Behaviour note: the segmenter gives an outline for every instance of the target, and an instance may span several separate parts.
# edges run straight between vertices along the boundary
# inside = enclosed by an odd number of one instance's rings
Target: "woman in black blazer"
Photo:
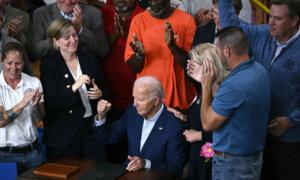
[[[41,73],[41,81],[44,89],[44,93],[46,114],[44,120],[44,133],[42,142],[47,146],[47,159],[55,159],[67,156],[83,157],[103,160],[105,157],[104,148],[100,147],[96,143],[92,128],[94,122],[93,119],[96,112],[97,101],[102,97],[102,91],[99,89],[101,80],[101,73],[95,55],[90,52],[77,51],[78,41],[78,35],[74,24],[69,20],[60,18],[52,22],[48,29],[48,36],[54,46],[58,51],[51,55],[44,58],[40,67]]]

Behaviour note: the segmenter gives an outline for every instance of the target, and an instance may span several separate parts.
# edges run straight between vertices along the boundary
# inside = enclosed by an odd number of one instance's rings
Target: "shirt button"
[[[69,110],[69,114],[72,114],[74,112],[71,110]]]
[[[67,85],[66,88],[70,88],[70,85]]]

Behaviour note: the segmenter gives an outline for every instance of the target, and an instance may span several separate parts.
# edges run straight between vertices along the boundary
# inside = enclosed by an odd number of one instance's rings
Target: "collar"
[[[275,38],[275,41],[277,45],[277,47],[284,47],[293,42],[296,38],[300,36],[300,28],[299,26],[297,33],[293,36],[286,42],[282,43],[278,42]]]
[[[155,123],[158,119],[160,116],[162,112],[164,107],[163,103],[162,103],[160,108],[156,114],[152,117],[148,119],[147,120],[144,116],[144,120],[148,121],[146,122],[151,121]]]
[[[67,19],[71,20],[73,17],[73,13],[69,14],[66,14],[62,11],[60,11],[61,15],[66,19]]]
[[[241,63],[233,69],[231,70],[228,76],[228,77],[233,75],[240,71],[249,67],[253,65],[254,63],[254,59],[253,57],[251,58],[250,59],[246,61]]]
[[[6,81],[4,77],[4,75],[3,71],[4,73],[3,69],[0,75],[0,85],[7,88],[11,88],[11,87]],[[17,90],[18,87],[22,87],[24,84],[23,77],[23,73],[21,73],[21,79],[19,83],[16,88]]]

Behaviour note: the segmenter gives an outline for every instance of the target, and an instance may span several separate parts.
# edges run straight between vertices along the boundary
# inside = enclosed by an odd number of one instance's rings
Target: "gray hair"
[[[143,76],[139,78],[134,82],[134,87],[137,86],[145,86],[147,87],[149,91],[151,96],[157,96],[161,98],[162,100],[164,97],[164,92],[163,88],[161,84],[157,79],[152,76]]]
[[[219,84],[227,77],[228,73],[228,72],[224,67],[221,62],[220,54],[218,53],[218,49],[214,44],[206,43],[204,44],[200,44],[193,48],[189,53],[192,61],[196,62],[198,64],[203,64],[203,60],[206,59],[210,61],[214,67],[214,68],[216,71],[217,77],[216,82]]]

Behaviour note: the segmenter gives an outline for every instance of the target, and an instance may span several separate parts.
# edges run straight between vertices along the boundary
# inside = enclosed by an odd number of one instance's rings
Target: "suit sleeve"
[[[127,128],[128,108],[126,111],[120,119],[113,123],[114,124],[109,125],[106,123],[103,124],[103,125],[95,127],[94,129],[96,136],[96,140],[101,143],[106,144],[111,144],[116,143],[121,139],[126,136]]]
[[[182,175],[184,166],[186,162],[187,156],[186,146],[187,144],[183,136],[184,126],[182,125],[173,135],[169,140],[168,144],[167,145],[167,153],[166,162],[159,162],[151,161],[151,169],[171,172],[173,174],[178,175]]]
[[[85,18],[87,22],[83,22],[82,32],[79,35],[79,42],[89,47],[87,48],[90,49],[94,51],[97,55],[99,57],[103,58],[108,52],[108,43],[106,35],[104,30],[102,17],[100,11],[93,7],[87,6],[86,9],[85,14]],[[87,23],[92,23],[89,25],[90,29],[86,26],[84,25]]]
[[[57,78],[57,73],[56,68],[53,64],[44,62],[48,60],[44,60],[40,67],[41,73],[41,81],[43,86],[44,92],[45,104],[48,110],[51,111],[56,111],[61,109],[65,109],[65,108],[70,106],[77,102],[78,100],[77,95],[78,97],[78,90],[75,94],[70,86],[70,88],[59,89],[61,81]],[[54,59],[49,59],[52,60],[56,60]]]
[[[49,38],[47,36],[47,28],[44,27],[44,18],[43,11],[40,10],[47,10],[45,9],[37,9],[33,14],[33,19],[32,38],[32,50],[36,59],[41,58],[48,54],[55,52],[55,49],[53,48]]]

